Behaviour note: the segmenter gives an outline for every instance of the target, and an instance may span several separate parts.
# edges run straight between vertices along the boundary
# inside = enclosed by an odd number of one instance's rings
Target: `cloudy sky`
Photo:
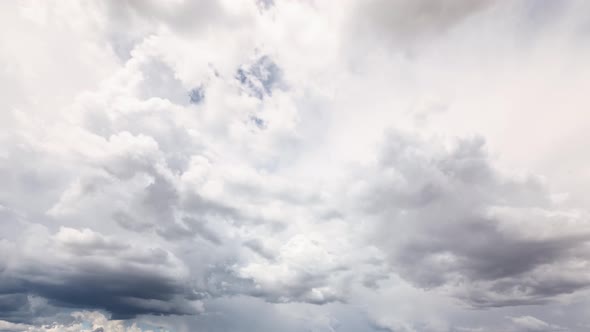
[[[96,1],[0,1],[0,331],[59,332],[235,332],[295,331],[326,332],[580,332],[590,330],[590,157],[587,146],[590,139],[590,1],[517,0],[242,0]]]

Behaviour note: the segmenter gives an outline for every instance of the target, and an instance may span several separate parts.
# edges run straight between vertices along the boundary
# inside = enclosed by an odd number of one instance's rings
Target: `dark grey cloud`
[[[362,200],[365,209],[378,219],[372,239],[388,254],[393,271],[415,284],[423,288],[456,287],[454,295],[476,307],[508,306],[545,303],[560,295],[572,293],[590,286],[590,280],[580,275],[578,263],[586,264],[590,258],[585,252],[590,236],[588,229],[564,228],[558,231],[560,225],[584,222],[578,216],[554,209],[540,182],[534,178],[514,179],[494,169],[480,139],[458,141],[453,148],[448,149],[433,141],[424,141],[410,135],[391,133],[386,140],[378,165]]]
[[[81,231],[63,227],[57,234],[43,238],[43,233],[39,232],[28,239],[21,239],[25,242],[38,241],[38,245],[29,245],[22,255],[14,251],[8,267],[0,273],[0,285],[2,304],[7,320],[17,321],[18,315],[32,314],[29,300],[31,296],[44,298],[49,305],[57,307],[103,309],[111,313],[113,318],[129,318],[141,314],[194,314],[199,312],[199,304],[191,302],[193,295],[183,266],[171,253],[157,248],[149,248],[140,249],[106,237],[87,229]],[[19,321],[26,321],[27,316],[23,316]]]
[[[26,294],[15,293],[11,294],[0,294],[0,319],[13,322],[18,322],[31,321],[33,318],[33,312],[32,312],[28,297]]]

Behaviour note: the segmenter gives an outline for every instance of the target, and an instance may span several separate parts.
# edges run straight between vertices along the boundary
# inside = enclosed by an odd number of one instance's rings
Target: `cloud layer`
[[[0,87],[4,90],[0,111],[0,331],[303,331],[392,331],[396,332],[507,331],[585,331],[590,324],[587,315],[590,226],[584,189],[590,182],[584,145],[590,122],[584,111],[590,103],[585,88],[590,84],[587,4],[582,2],[500,1],[202,1],[20,2],[0,5]]]

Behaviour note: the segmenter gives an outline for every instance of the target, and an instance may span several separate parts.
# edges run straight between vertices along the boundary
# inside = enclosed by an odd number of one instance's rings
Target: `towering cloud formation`
[[[356,331],[433,332],[470,331],[586,331],[590,323],[587,317],[590,255],[590,226],[585,188],[590,184],[585,147],[590,120],[584,113],[590,103],[586,91],[590,78],[587,35],[588,4],[581,2],[514,1],[224,1],[66,1],[1,3],[0,16],[0,178],[0,331]]]

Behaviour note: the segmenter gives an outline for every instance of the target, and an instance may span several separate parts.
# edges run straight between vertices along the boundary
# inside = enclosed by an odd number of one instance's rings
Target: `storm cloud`
[[[580,1],[380,1],[201,0],[197,1],[62,1],[1,3],[0,14],[0,214],[0,331],[82,331],[86,332],[197,331],[489,332],[584,331],[588,329],[590,241],[587,189],[590,185],[585,145],[590,127],[587,88],[590,82],[587,3]]]

